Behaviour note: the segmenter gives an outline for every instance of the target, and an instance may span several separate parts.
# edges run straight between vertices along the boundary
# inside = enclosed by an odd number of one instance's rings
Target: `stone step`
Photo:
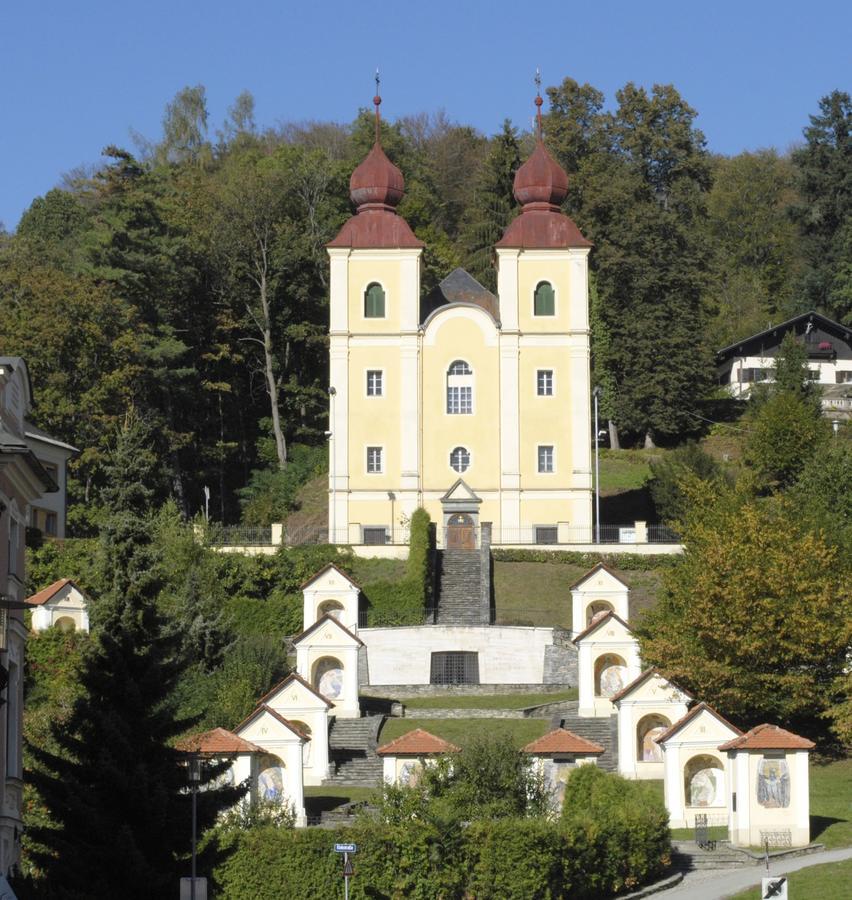
[[[737,849],[732,847],[728,841],[717,841],[712,849],[703,849],[696,843],[692,841],[680,841],[672,843],[672,865],[676,870],[685,872],[698,870],[753,867],[760,861]]]
[[[377,735],[386,716],[380,715],[372,715],[350,719],[334,719],[331,725],[329,735],[329,746],[331,750],[340,750],[365,751],[374,750],[377,745]]]

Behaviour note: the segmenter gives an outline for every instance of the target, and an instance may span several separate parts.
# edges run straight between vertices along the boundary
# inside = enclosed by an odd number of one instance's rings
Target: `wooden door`
[[[447,549],[459,549],[472,550],[476,548],[474,519],[468,514],[456,514],[450,517],[447,527]]]

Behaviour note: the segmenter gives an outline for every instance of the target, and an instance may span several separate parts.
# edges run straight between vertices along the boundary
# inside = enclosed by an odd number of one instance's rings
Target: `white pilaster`
[[[329,249],[330,267],[330,333],[348,332],[348,260],[352,250],[346,249]]]
[[[632,704],[624,702],[617,704],[618,728],[618,773],[627,778],[635,778],[637,753],[636,742],[636,730],[634,720],[634,708]]]
[[[497,539],[503,542],[516,541],[520,526],[520,449],[519,346],[518,333],[500,333],[500,449],[501,533]]]
[[[518,307],[519,301],[518,290],[518,268],[520,251],[516,249],[497,250],[497,261],[498,265],[497,282],[499,305],[499,314],[503,332],[516,331],[518,327]]]
[[[400,407],[400,435],[401,457],[400,487],[403,492],[416,492],[419,488],[420,450],[420,433],[418,409],[420,400],[418,334],[402,334],[400,341],[400,364],[401,374]],[[409,515],[411,510],[402,510]]]
[[[793,754],[793,763],[791,767],[793,775],[792,794],[792,801],[794,809],[794,823],[796,828],[800,829],[804,832],[806,840],[810,840],[809,803],[809,754],[805,751],[798,751]]]
[[[345,535],[348,527],[349,446],[348,435],[349,399],[348,340],[347,334],[332,334],[330,338],[330,386],[335,392],[330,398],[330,416],[329,429],[331,433],[329,444],[330,455],[329,466],[329,538],[332,543],[342,543],[340,536]]]
[[[568,254],[570,263],[569,272],[570,307],[569,327],[571,331],[587,331],[589,326],[588,309],[588,261],[589,249],[569,249]]]
[[[407,254],[400,259],[400,327],[402,332],[416,332],[419,326],[420,310],[420,261],[421,249],[413,253]]]

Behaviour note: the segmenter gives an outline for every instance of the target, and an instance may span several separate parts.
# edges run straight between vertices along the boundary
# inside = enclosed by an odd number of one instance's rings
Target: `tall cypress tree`
[[[28,775],[46,804],[53,826],[32,829],[33,861],[44,874],[42,895],[53,898],[150,898],[176,895],[179,875],[189,873],[186,861],[191,841],[191,803],[182,756],[169,744],[191,724],[177,719],[173,693],[182,668],[178,657],[179,635],[167,629],[155,606],[159,560],[151,535],[149,483],[154,462],[145,425],[131,412],[118,436],[110,461],[106,499],[109,516],[102,533],[102,560],[107,591],[94,608],[95,637],[93,649],[84,660],[80,676],[82,692],[66,725],[53,731],[60,753],[29,747],[38,767]],[[237,790],[202,791],[198,799],[199,833],[211,825],[219,808],[237,799]],[[207,773],[208,781],[220,771],[214,768]]]

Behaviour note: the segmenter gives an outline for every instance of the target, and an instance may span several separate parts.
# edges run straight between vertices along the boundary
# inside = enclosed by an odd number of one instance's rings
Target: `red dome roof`
[[[402,198],[404,190],[404,179],[400,170],[390,161],[377,140],[365,159],[354,171],[350,179],[350,195],[353,202],[359,209],[364,206],[395,207]]]
[[[514,181],[514,195],[518,202],[525,206],[532,203],[559,206],[567,196],[568,178],[564,171],[549,153],[539,138],[532,154],[516,173]]]

